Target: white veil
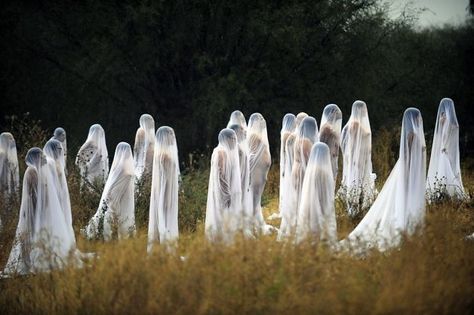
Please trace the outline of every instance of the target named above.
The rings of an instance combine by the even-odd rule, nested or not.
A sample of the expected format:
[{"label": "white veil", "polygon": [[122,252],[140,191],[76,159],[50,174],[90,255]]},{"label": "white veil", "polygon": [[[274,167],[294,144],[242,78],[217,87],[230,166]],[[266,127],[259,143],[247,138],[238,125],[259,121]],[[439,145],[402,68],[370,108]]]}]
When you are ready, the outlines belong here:
[{"label": "white veil", "polygon": [[309,237],[315,241],[324,240],[328,241],[332,244],[335,244],[337,240],[337,230],[334,201],[335,189],[335,183],[331,169],[331,164],[330,149],[324,142],[318,142],[313,145],[307,166],[302,189],[300,206],[298,212],[298,216],[296,230],[297,242]]},{"label": "white veil", "polygon": [[149,214],[148,241],[148,246],[147,251],[151,252],[154,242],[158,241],[162,243],[171,242],[177,239],[179,235],[178,224],[178,180],[180,175],[177,145],[174,130],[164,125],[157,130],[156,135],[151,190],[151,196]]},{"label": "white veil", "polygon": [[227,128],[229,128],[233,125],[238,125],[242,127],[245,133],[247,130],[247,123],[245,117],[241,111],[237,110],[236,110],[231,113],[229,121],[227,125]]},{"label": "white veil", "polygon": [[33,148],[28,151],[25,159],[28,166],[24,177],[22,198],[18,225],[14,242],[4,273],[9,274],[23,274],[38,271],[45,271],[63,266],[66,262],[70,251],[75,249],[74,241],[67,230],[65,221],[57,194],[55,183],[47,163],[47,159],[40,148]]},{"label": "white veil", "polygon": [[143,175],[152,173],[153,160],[154,156],[155,132],[155,124],[154,120],[152,116],[148,114],[142,114],[139,120],[140,127],[138,129],[136,133],[134,148],[134,161],[135,173],[136,177],[140,180]]},{"label": "white veil", "polygon": [[461,176],[459,146],[459,126],[456,115],[454,104],[452,100],[448,98],[443,98],[440,103],[437,116],[434,134],[427,180],[427,192],[429,200],[435,200],[441,197],[442,194],[446,194],[451,197],[462,199],[466,198]]},{"label": "white veil", "polygon": [[67,176],[67,139],[65,130],[61,127],[59,127],[54,130],[54,132],[53,137],[50,139],[54,139],[60,142],[63,150],[64,160],[64,168]]},{"label": "white veil", "polygon": [[118,239],[126,238],[131,234],[135,234],[134,196],[134,172],[133,157],[130,145],[124,142],[120,142],[116,148],[114,158],[108,178],[103,191],[98,209],[94,216],[90,220],[84,231],[87,238],[103,238],[108,241],[114,237],[115,228],[117,232]]},{"label": "white veil", "polygon": [[360,249],[366,247],[375,247],[382,251],[399,244],[401,233],[413,234],[418,226],[423,224],[425,212],[425,189],[426,167],[426,150],[421,112],[415,108],[408,108],[404,114],[402,124],[399,158],[389,176],[377,198],[366,215],[348,237],[350,243]]},{"label": "white veil", "polygon": [[247,134],[247,138],[249,149],[250,184],[250,189],[252,196],[252,204],[251,219],[256,230],[265,234],[270,232],[271,226],[267,225],[264,220],[261,205],[261,199],[267,179],[267,175],[271,165],[271,159],[267,131],[266,122],[263,116],[259,113],[255,113],[250,116]]},{"label": "white veil", "polygon": [[239,163],[241,178],[241,188],[242,198],[241,200],[242,212],[244,216],[244,225],[243,229],[246,236],[252,236],[252,221],[251,223],[253,207],[252,202],[252,194],[250,188],[250,172],[249,159],[248,146],[246,136],[246,132],[242,125],[234,124],[229,127],[236,133],[238,144]]},{"label": "white veil", "polygon": [[[282,123],[282,127],[280,133],[280,179],[279,202],[279,211],[281,216],[282,206],[284,203],[283,199],[288,195],[284,182],[286,173],[285,174],[286,157],[287,153],[286,152],[286,142],[289,136],[295,131],[296,125],[296,118],[292,113],[287,113],[284,117]],[[291,176],[289,173],[288,178]]]},{"label": "white veil", "polygon": [[227,128],[220,131],[218,138],[219,144],[213,151],[211,159],[211,166],[208,190],[205,224],[205,234],[209,241],[216,241],[231,242],[236,231],[241,227],[243,216],[241,202],[241,186],[237,136],[233,130]]},{"label": "white veil", "polygon": [[62,144],[58,140],[52,139],[44,145],[43,151],[47,158],[48,164],[51,169],[57,190],[58,197],[65,220],[67,228],[71,238],[75,244],[76,243],[75,236],[72,224],[72,214],[70,201],[70,197],[67,184],[65,173],[65,164],[63,151]]},{"label": "white veil", "polygon": [[297,131],[303,119],[309,116],[308,114],[304,112],[301,112],[297,114],[295,121],[296,127],[296,129]]},{"label": "white veil", "polygon": [[372,171],[371,149],[372,145],[371,131],[367,108],[366,104],[361,101],[355,101],[352,106],[351,116],[342,131],[341,146],[343,157],[343,170],[341,186],[338,194],[346,204],[349,215],[354,216],[369,208],[373,201],[376,195],[375,186],[375,180],[376,176]]},{"label": "white veil", "polygon": [[342,112],[336,104],[329,104],[324,108],[321,120],[319,134],[319,141],[323,142],[327,144],[330,150],[331,158],[331,162],[334,180],[336,180],[338,171],[338,159],[340,147],[340,142],[342,122]]},{"label": "white veil", "polygon": [[[19,182],[19,170],[16,145],[14,138],[12,134],[8,132],[4,132],[0,134],[0,194],[10,197],[19,192],[20,183]],[[1,226],[1,220],[0,223]]]},{"label": "white veil", "polygon": [[87,185],[89,188],[94,186],[98,181],[101,186],[105,183],[109,170],[108,155],[105,138],[105,133],[100,124],[95,124],[90,127],[86,141],[80,148],[76,158],[76,164],[80,168],[81,181],[81,185]]}]

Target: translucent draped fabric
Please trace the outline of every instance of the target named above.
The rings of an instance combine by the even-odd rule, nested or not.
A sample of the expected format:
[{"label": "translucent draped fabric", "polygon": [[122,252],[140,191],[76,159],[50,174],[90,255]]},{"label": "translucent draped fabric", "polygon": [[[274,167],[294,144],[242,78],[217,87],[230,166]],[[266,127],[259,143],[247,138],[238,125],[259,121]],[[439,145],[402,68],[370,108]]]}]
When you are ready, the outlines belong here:
[{"label": "translucent draped fabric", "polygon": [[349,243],[357,249],[363,249],[367,247],[374,247],[382,251],[398,245],[402,234],[412,235],[418,227],[424,223],[425,207],[426,150],[422,117],[419,110],[415,108],[408,108],[404,114],[402,124],[399,158],[389,176],[377,198],[365,216],[354,230],[348,236]]},{"label": "translucent draped fabric", "polygon": [[223,242],[228,243],[232,241],[235,234],[242,226],[244,217],[241,204],[241,181],[237,137],[233,130],[226,128],[219,133],[218,139],[219,143],[213,151],[211,158],[211,165],[208,189],[205,224],[205,234],[207,239],[213,242]]},{"label": "translucent draped fabric", "polygon": [[4,271],[6,275],[45,271],[62,267],[67,262],[70,251],[75,248],[74,241],[68,232],[53,178],[45,156],[40,148],[31,148],[25,158],[27,166],[23,180],[22,197],[18,224],[12,249]]},{"label": "translucent draped fabric", "polygon": [[250,189],[252,196],[252,207],[251,216],[253,223],[256,232],[265,234],[271,231],[271,227],[267,225],[264,220],[261,205],[261,199],[267,178],[267,175],[271,165],[271,158],[268,139],[266,122],[263,116],[259,113],[255,113],[250,116],[247,134],[247,138],[249,149],[250,183]]},{"label": "translucent draped fabric", "polygon": [[337,240],[337,230],[334,201],[335,189],[335,183],[331,167],[331,150],[324,142],[318,142],[313,145],[307,166],[302,189],[300,206],[298,212],[298,216],[296,230],[297,242],[301,241],[308,238],[317,243],[321,240],[325,240],[331,244],[335,244]]},{"label": "translucent draped fabric", "polygon": [[149,215],[148,238],[148,252],[151,252],[154,242],[158,241],[161,243],[171,242],[176,241],[179,235],[178,226],[178,180],[180,175],[177,145],[174,130],[169,127],[165,126],[159,128],[156,133],[155,140],[154,156]]},{"label": "translucent draped fabric", "polygon": [[286,189],[289,188],[285,184],[285,178],[290,179],[291,175],[286,176],[285,169],[287,152],[286,140],[287,142],[288,137],[294,133],[296,126],[296,118],[292,113],[287,113],[283,118],[281,131],[280,132],[280,179],[279,202],[279,215],[281,218],[281,215],[285,197],[288,198],[289,191]]},{"label": "translucent draped fabric", "polygon": [[301,194],[306,168],[310,155],[311,149],[314,143],[318,141],[318,128],[317,123],[314,117],[308,116],[303,119],[296,132],[293,148],[293,161],[291,173],[291,185],[289,193],[291,200],[289,200],[286,207],[282,213],[282,219],[280,227],[279,238],[293,234],[295,231],[298,215],[298,211],[301,199]]},{"label": "translucent draped fabric", "polygon": [[0,195],[11,197],[19,191],[20,184],[19,179],[19,171],[17,154],[16,143],[12,134],[8,132],[4,132],[0,134]]},{"label": "translucent draped fabric", "polygon": [[238,125],[242,127],[245,133],[247,129],[247,123],[245,117],[241,111],[237,110],[236,110],[231,113],[229,121],[227,125],[227,128],[229,128],[233,125]]},{"label": "translucent draped fabric", "polygon": [[427,194],[430,201],[435,201],[445,196],[457,199],[462,199],[466,198],[461,176],[459,146],[459,126],[456,115],[454,103],[450,98],[445,98],[441,100],[438,111],[433,139],[430,162],[428,170],[427,183]]},{"label": "translucent draped fabric", "polygon": [[102,194],[97,212],[90,220],[84,231],[87,238],[92,239],[102,238],[107,241],[115,238],[122,239],[134,234],[135,230],[134,197],[135,175],[134,170],[133,157],[130,145],[124,142],[120,142],[116,148],[114,158],[107,181]]},{"label": "translucent draped fabric", "polygon": [[298,129],[300,125],[304,118],[308,117],[308,114],[304,112],[301,112],[297,114],[295,122],[296,126],[296,129]]},{"label": "translucent draped fabric", "polygon": [[102,186],[106,181],[109,170],[109,163],[104,130],[99,124],[95,124],[90,127],[86,141],[80,148],[76,158],[76,164],[79,168],[81,177],[81,186],[87,186],[88,188]]},{"label": "translucent draped fabric", "polygon": [[66,226],[71,238],[75,245],[75,236],[72,224],[72,213],[71,208],[70,197],[67,184],[65,172],[65,163],[62,144],[58,141],[54,139],[50,139],[44,146],[43,151],[47,158],[48,165],[52,174],[53,179],[54,179],[62,212],[65,218]]},{"label": "translucent draped fabric", "polygon": [[67,169],[66,165],[67,159],[67,142],[66,131],[61,127],[59,127],[54,130],[53,137],[50,139],[54,139],[60,142],[63,150],[64,160],[64,168],[67,176]]},{"label": "translucent draped fabric", "polygon": [[342,122],[342,112],[336,104],[329,104],[324,108],[321,120],[319,134],[319,141],[323,142],[327,144],[330,150],[331,156],[331,165],[333,173],[334,179],[336,181],[338,170],[338,159],[340,147],[340,142]]},{"label": "translucent draped fabric", "polygon": [[155,122],[152,116],[148,114],[142,114],[139,120],[140,127],[138,129],[136,133],[134,148],[134,164],[136,177],[140,180],[144,174],[150,175],[152,174],[152,170],[154,155],[155,133]]},{"label": "translucent draped fabric", "polygon": [[360,100],[353,103],[351,115],[347,123],[342,130],[341,147],[343,158],[343,169],[341,185],[338,194],[346,204],[347,210],[350,216],[355,216],[369,208],[373,201],[376,195],[375,186],[375,180],[376,176],[372,171],[372,163],[371,156],[372,140],[370,123],[366,104]]},{"label": "translucent draped fabric", "polygon": [[253,209],[252,200],[252,196],[250,188],[250,170],[249,159],[248,146],[246,136],[246,132],[242,125],[234,124],[229,127],[229,128],[235,131],[237,137],[238,147],[239,160],[242,198],[241,200],[242,212],[244,215],[244,225],[243,227],[245,236],[252,236],[251,215]]}]

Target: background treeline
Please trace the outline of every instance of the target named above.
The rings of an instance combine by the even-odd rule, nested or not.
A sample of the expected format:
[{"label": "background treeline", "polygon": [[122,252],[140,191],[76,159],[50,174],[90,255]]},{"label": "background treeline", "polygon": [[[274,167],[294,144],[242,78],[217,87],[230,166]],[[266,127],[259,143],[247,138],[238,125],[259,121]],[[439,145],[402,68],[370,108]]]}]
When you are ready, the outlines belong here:
[{"label": "background treeline", "polygon": [[11,116],[29,112],[51,131],[57,126],[65,127],[72,152],[85,140],[89,126],[94,123],[103,124],[111,156],[118,141],[133,142],[140,114],[147,112],[155,117],[158,126],[169,125],[175,127],[181,158],[192,152],[208,153],[217,141],[217,132],[226,125],[231,110],[240,109],[247,115],[259,110],[267,120],[272,151],[277,152],[281,119],[285,112],[305,111],[315,116],[319,122],[323,107],[330,102],[341,106],[346,122],[353,100],[360,99],[367,101],[373,131],[399,126],[403,111],[408,106],[417,106],[423,113],[428,142],[430,141],[438,104],[442,97],[454,98],[461,127],[461,153],[469,156],[474,150],[474,119],[471,108],[474,103],[474,26],[472,19],[458,27],[447,27],[425,30],[415,30],[413,16],[410,12],[396,20],[389,19],[387,6],[376,0],[355,0],[339,1],[319,0],[271,1],[267,0],[215,1],[206,0],[138,1],[62,1],[14,1],[2,4],[0,12],[0,78],[1,130],[9,130],[12,123]]}]

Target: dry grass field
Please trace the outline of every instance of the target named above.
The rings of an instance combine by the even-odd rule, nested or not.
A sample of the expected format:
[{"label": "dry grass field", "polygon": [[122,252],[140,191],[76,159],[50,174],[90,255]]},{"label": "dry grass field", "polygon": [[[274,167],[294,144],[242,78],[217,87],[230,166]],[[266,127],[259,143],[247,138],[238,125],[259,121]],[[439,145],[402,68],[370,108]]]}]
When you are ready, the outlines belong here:
[{"label": "dry grass field", "polygon": [[[0,280],[0,314],[230,314],[340,314],[397,313],[472,314],[474,310],[474,242],[465,240],[465,236],[474,232],[474,202],[460,203],[449,202],[427,206],[426,224],[419,234],[404,240],[400,247],[385,253],[373,252],[364,257],[355,257],[342,253],[332,253],[323,247],[315,248],[309,244],[293,245],[276,242],[274,235],[252,240],[239,239],[231,246],[211,245],[203,237],[203,217],[205,209],[208,173],[205,169],[184,172],[180,197],[180,238],[177,250],[172,253],[161,247],[151,256],[146,256],[146,222],[147,196],[139,196],[137,200],[137,217],[139,232],[136,238],[118,242],[107,243],[86,241],[80,237],[79,230],[95,210],[99,196],[80,196],[76,177],[73,172],[69,179],[78,247],[83,251],[98,254],[81,268],[69,268],[44,274]],[[381,137],[374,140],[374,169],[380,171],[378,185],[382,184],[395,160],[395,154]],[[15,215],[19,208],[17,203],[2,211],[11,211],[11,218],[0,237],[0,269],[5,265],[16,225]],[[278,208],[278,168],[272,167],[263,200],[265,217]],[[336,202],[339,237],[344,238],[358,222],[347,219],[339,202]],[[465,187],[474,193],[474,173],[468,160],[463,165]],[[276,226],[280,223],[276,220],[271,222]],[[390,134],[380,134],[388,139]]]}]

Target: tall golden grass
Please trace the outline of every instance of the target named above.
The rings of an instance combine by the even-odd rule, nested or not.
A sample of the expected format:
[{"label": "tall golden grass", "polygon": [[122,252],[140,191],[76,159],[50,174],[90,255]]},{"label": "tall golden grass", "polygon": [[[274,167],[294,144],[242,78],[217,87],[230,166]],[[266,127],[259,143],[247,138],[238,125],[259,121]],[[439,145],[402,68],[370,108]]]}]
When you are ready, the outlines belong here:
[{"label": "tall golden grass", "polygon": [[[48,273],[0,280],[0,314],[257,314],[300,313],[315,314],[420,313],[453,314],[472,313],[474,309],[474,242],[465,240],[465,236],[474,232],[474,202],[428,205],[425,228],[418,234],[405,240],[399,248],[384,253],[372,252],[364,257],[354,257],[344,253],[332,253],[323,246],[315,247],[306,242],[297,246],[275,241],[275,236],[267,236],[254,240],[237,239],[232,246],[210,244],[204,239],[203,226],[207,188],[207,170],[195,170],[184,175],[180,196],[181,233],[177,250],[173,252],[158,246],[151,257],[146,254],[146,223],[141,225],[136,238],[110,243],[84,241],[78,234],[78,247],[83,251],[97,253],[97,257],[88,262],[81,268],[68,268]],[[69,180],[76,233],[96,210],[98,196],[80,196],[77,178],[72,174]],[[388,174],[398,152],[382,147],[384,141],[376,139],[373,158],[375,169],[380,168],[384,177]],[[265,217],[278,209],[278,169],[274,166],[269,175],[264,200]],[[4,266],[9,253],[17,220],[11,220],[0,236],[0,269]],[[338,236],[343,239],[357,223],[348,219],[345,215],[341,203],[337,203]],[[468,191],[474,191],[474,179],[471,170],[466,170],[463,177]],[[136,211],[146,211],[146,204],[138,203],[143,209]],[[17,212],[18,204],[13,204],[12,211]],[[384,182],[379,175],[379,186]],[[390,137],[390,132],[386,132],[385,137]]]}]

